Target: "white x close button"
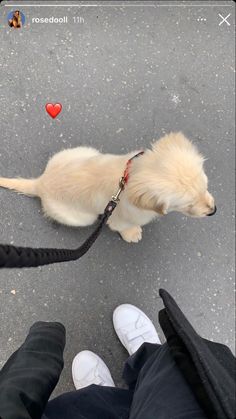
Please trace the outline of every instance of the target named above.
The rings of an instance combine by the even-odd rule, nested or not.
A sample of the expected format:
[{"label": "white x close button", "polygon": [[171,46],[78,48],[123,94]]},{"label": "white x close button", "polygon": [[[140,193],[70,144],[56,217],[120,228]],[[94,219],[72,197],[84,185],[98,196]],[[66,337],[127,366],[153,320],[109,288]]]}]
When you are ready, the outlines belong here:
[{"label": "white x close button", "polygon": [[219,12],[218,16],[222,19],[221,20],[219,24],[220,27],[223,23],[226,23],[229,27],[230,25],[230,24],[227,19],[232,15],[230,14],[229,14],[225,17],[223,17]]}]

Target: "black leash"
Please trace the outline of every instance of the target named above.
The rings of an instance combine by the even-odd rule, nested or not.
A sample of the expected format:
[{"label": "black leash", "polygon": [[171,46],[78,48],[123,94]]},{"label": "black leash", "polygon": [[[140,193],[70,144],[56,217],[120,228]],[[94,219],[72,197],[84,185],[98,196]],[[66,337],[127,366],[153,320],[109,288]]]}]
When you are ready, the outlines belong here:
[{"label": "black leash", "polygon": [[76,249],[39,248],[17,247],[10,245],[0,245],[0,268],[12,268],[35,267],[68,261],[77,260],[83,256],[88,251],[100,234],[104,225],[112,214],[119,201],[119,197],[125,186],[128,180],[128,170],[132,160],[137,157],[138,157],[144,153],[140,152],[128,160],[124,174],[119,183],[119,188],[115,196],[112,197],[105,209],[103,214],[99,217],[100,221],[98,225],[94,231],[81,246]]},{"label": "black leash", "polygon": [[49,264],[75,260],[80,258],[88,251],[99,235],[104,225],[117,205],[117,202],[111,200],[108,204],[102,216],[98,225],[94,231],[82,245],[76,249],[39,248],[16,247],[9,245],[0,245],[0,268],[12,268],[35,267]]}]

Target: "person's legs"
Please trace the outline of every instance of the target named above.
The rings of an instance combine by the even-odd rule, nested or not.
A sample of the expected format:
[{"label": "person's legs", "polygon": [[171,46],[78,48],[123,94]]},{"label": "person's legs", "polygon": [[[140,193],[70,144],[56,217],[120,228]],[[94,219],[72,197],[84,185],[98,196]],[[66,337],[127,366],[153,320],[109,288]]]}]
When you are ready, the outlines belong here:
[{"label": "person's legs", "polygon": [[130,390],[134,390],[139,374],[142,368],[154,352],[156,352],[159,347],[161,348],[161,343],[157,332],[151,320],[138,308],[129,304],[124,304],[119,306],[114,310],[113,317],[113,325],[119,339],[128,352],[130,356],[126,362],[123,373],[123,377]]},{"label": "person's legs", "polygon": [[[137,353],[127,360],[124,371],[124,377],[128,384],[133,376],[134,370],[138,376],[135,387],[133,399],[130,411],[130,419],[154,419],[158,413],[158,419],[167,419],[171,418],[186,419],[202,419],[206,417],[189,386],[175,362],[166,343],[162,345],[151,345],[151,347],[144,343]],[[146,358],[146,361],[138,372],[138,370]],[[146,354],[151,354],[148,359]]]},{"label": "person's legs", "polygon": [[[133,306],[125,304],[116,309],[113,316],[114,327],[120,340],[131,356],[127,360],[124,371],[124,378],[129,387],[129,390],[118,389],[114,388],[114,383],[108,369],[102,360],[96,355],[88,351],[84,351],[76,356],[73,362],[72,373],[76,389],[80,390],[65,394],[49,402],[45,411],[44,419],[95,419],[99,418],[106,419],[155,419],[158,414],[158,419],[180,418],[185,419],[206,418],[171,356],[167,344],[161,345],[158,335],[150,319],[140,310]],[[90,385],[95,383],[100,385]]]},{"label": "person's legs", "polygon": [[75,358],[72,365],[72,374],[75,386],[79,391],[65,394],[49,402],[45,414],[48,419],[83,419],[122,419],[129,418],[129,413],[131,404],[133,397],[133,387],[137,380],[140,370],[160,343],[158,335],[154,326],[145,314],[136,307],[126,304],[117,308],[113,315],[114,326],[119,338],[130,354],[135,353],[137,349],[141,346],[143,342],[153,342],[146,345],[141,353],[133,356],[126,365],[126,372],[125,376],[126,382],[129,386],[129,390],[120,389],[114,388],[114,383],[108,369],[102,360],[95,354],[89,351],[84,351],[78,354]]},{"label": "person's legs", "polygon": [[15,418],[20,419],[27,419],[31,418],[36,419],[41,417],[47,402],[53,390],[56,385],[63,367],[63,352],[65,344],[65,330],[63,325],[59,323],[37,322],[32,326],[26,339],[22,346],[10,357],[0,372],[0,418],[9,419]]},{"label": "person's legs", "polygon": [[130,305],[122,305],[115,310],[113,319],[115,329],[119,338],[131,356],[127,359],[124,370],[123,377],[131,390],[135,390],[130,411],[129,419],[164,419],[203,419],[205,416],[188,385],[171,356],[167,344],[160,345],[157,336],[157,332],[153,330],[154,326],[145,314],[135,307]]},{"label": "person's legs", "polygon": [[97,355],[90,351],[81,351],[74,359],[72,365],[72,375],[75,387],[79,391],[73,391],[62,395],[49,402],[45,411],[45,419],[118,419],[125,419],[129,417],[129,412],[133,394],[131,390],[120,389],[116,388],[108,368],[101,358]]}]

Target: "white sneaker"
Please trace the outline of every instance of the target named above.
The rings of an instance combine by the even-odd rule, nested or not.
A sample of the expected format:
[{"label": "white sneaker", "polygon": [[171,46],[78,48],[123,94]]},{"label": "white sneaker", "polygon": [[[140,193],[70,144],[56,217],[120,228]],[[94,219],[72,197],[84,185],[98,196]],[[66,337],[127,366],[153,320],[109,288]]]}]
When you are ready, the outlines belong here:
[{"label": "white sneaker", "polygon": [[77,354],[74,359],[72,365],[72,374],[74,385],[77,390],[83,388],[92,384],[98,384],[96,385],[115,387],[115,385],[108,368],[101,358],[93,352],[85,350]]},{"label": "white sneaker", "polygon": [[134,306],[129,304],[124,304],[119,306],[114,310],[113,317],[113,322],[115,330],[121,342],[128,352],[131,355],[136,352],[143,343],[146,342],[158,344],[161,344],[156,329],[151,321],[141,310]]}]

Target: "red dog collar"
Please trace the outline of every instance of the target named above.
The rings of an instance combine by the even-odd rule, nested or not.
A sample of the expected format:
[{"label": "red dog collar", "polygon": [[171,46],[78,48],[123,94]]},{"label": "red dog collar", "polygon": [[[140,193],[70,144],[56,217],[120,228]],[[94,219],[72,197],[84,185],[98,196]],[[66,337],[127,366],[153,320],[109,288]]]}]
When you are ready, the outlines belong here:
[{"label": "red dog collar", "polygon": [[134,159],[144,154],[144,151],[141,151],[128,160],[124,173],[123,178],[125,185],[128,181],[129,177],[129,169],[133,159]]},{"label": "red dog collar", "polygon": [[141,151],[128,160],[123,176],[120,179],[119,184],[119,188],[116,194],[112,196],[112,202],[116,203],[120,201],[119,197],[124,188],[128,181],[129,177],[129,170],[131,163],[133,159],[138,157],[144,154],[144,151]]}]

